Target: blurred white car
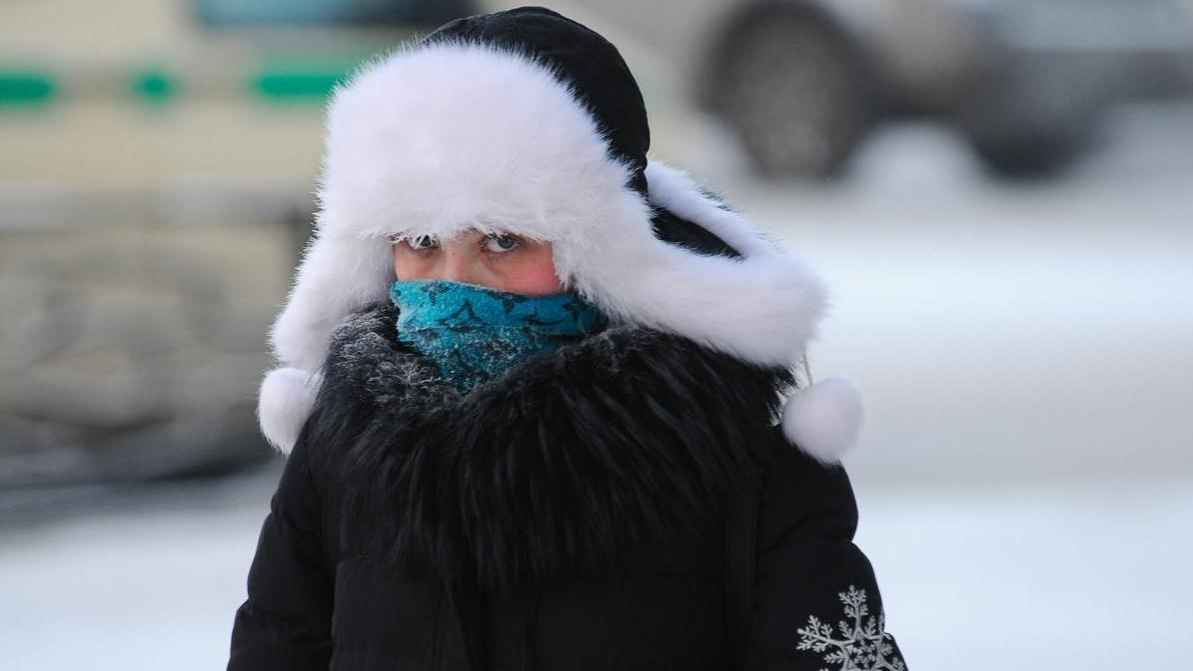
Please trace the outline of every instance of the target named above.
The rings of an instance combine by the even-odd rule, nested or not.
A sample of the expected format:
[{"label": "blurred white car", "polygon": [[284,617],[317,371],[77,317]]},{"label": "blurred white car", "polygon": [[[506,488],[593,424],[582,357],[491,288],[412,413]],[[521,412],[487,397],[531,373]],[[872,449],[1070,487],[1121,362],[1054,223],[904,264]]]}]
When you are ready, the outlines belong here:
[{"label": "blurred white car", "polygon": [[472,0],[137,0],[130,2],[43,0],[0,3],[0,512],[22,500],[41,501],[39,489],[218,472],[269,457],[255,420],[256,388],[269,363],[265,338],[311,225],[311,188],[322,149],[321,128],[326,94],[357,62],[474,8]]},{"label": "blurred white car", "polygon": [[911,114],[935,116],[958,126],[993,170],[1005,174],[1040,174],[1062,168],[1091,144],[1098,121],[1111,104],[1138,96],[1193,93],[1193,0],[651,0],[574,0],[591,12],[641,38],[679,69],[693,97],[735,129],[761,173],[824,176],[840,170],[869,128],[884,118]]}]

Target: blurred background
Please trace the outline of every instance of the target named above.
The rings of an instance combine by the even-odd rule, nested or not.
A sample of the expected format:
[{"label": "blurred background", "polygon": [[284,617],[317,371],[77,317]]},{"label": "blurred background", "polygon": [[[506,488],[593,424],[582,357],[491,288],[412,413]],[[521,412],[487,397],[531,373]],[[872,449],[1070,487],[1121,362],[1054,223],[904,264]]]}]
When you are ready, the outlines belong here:
[{"label": "blurred background", "polygon": [[[1184,668],[1193,615],[1193,192],[1193,0],[561,0],[548,5],[601,31],[622,49],[647,96],[657,157],[687,169],[815,265],[834,287],[833,310],[811,354],[813,373],[853,378],[867,396],[867,425],[860,447],[846,459],[862,509],[858,542],[876,565],[889,620],[913,670]],[[257,435],[255,388],[269,363],[265,339],[310,229],[325,97],[359,62],[456,16],[516,5],[482,0],[5,0],[0,3],[0,641],[5,669],[213,669],[225,664],[231,623],[281,462]]]}]

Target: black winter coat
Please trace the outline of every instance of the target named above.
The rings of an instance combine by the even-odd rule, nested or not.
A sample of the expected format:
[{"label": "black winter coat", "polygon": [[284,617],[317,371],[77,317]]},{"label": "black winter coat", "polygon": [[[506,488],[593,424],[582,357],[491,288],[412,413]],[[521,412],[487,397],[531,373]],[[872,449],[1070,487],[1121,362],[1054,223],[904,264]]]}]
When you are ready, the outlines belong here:
[{"label": "black winter coat", "polygon": [[[787,443],[773,422],[780,392],[792,382],[787,370],[756,367],[674,335],[620,326],[520,364],[500,379],[461,397],[423,357],[393,342],[394,312],[386,306],[352,318],[335,333],[316,407],[287,463],[263,529],[248,581],[248,599],[236,614],[229,670],[457,671],[689,669],[903,669],[899,651],[883,627],[880,597],[869,562],[851,541],[857,523],[855,502],[844,470],[818,464]],[[746,557],[754,574],[748,632],[735,641],[726,613],[726,556]],[[731,489],[759,481],[755,541],[748,547],[727,546],[726,509]]]}]

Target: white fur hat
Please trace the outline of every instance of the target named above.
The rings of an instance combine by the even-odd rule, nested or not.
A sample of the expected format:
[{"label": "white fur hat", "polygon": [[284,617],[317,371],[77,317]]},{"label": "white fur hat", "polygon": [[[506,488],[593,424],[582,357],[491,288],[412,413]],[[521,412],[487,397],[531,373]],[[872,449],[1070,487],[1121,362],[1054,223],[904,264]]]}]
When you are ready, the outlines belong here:
[{"label": "white fur hat", "polygon": [[[503,40],[456,21],[447,33],[368,64],[336,92],[329,107],[316,233],[306,251],[286,306],[273,327],[271,343],[281,367],[267,374],[260,391],[259,416],[264,435],[278,448],[288,452],[312,408],[331,331],[348,314],[385,300],[393,277],[391,239],[426,235],[449,239],[462,231],[514,232],[552,243],[558,276],[612,319],[674,333],[750,362],[783,366],[796,364],[814,334],[827,298],[821,282],[801,260],[783,251],[745,218],[727,208],[684,174],[645,157],[645,111],[641,111],[641,134],[618,118],[612,132],[609,114],[627,114],[616,96],[641,96],[615,50],[609,45],[625,80],[594,94],[583,79],[594,71],[607,76],[608,67],[576,75],[566,59],[545,58],[528,45]],[[837,384],[829,391],[797,393],[783,419],[788,438],[819,459],[832,462],[856,437],[861,405]],[[657,233],[663,219],[717,239],[729,254],[706,253]],[[557,21],[546,30],[590,30],[543,9],[511,20]],[[593,99],[621,86],[614,98]]]}]

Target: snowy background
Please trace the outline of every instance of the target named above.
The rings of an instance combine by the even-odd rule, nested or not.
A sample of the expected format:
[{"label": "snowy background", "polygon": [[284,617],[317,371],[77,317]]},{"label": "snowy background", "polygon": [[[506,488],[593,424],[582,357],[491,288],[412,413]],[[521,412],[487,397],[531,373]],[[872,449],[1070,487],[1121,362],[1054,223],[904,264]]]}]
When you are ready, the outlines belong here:
[{"label": "snowy background", "polygon": [[[821,189],[745,182],[715,132],[699,144],[663,137],[660,154],[688,167],[778,234],[827,276],[835,290],[834,311],[811,355],[815,375],[851,377],[867,395],[868,423],[860,448],[847,459],[862,510],[858,542],[875,564],[887,607],[887,622],[915,671],[1038,669],[1185,669],[1193,621],[1193,235],[1193,108],[1139,108],[1116,115],[1107,147],[1074,174],[1049,183],[999,184],[986,180],[963,145],[947,131],[930,125],[894,126],[871,139],[849,180]],[[63,489],[7,500],[0,522],[0,667],[17,671],[84,669],[197,671],[225,665],[233,612],[244,597],[244,579],[279,468],[274,465],[228,478],[152,485]],[[676,116],[673,127],[700,122]]]}]

